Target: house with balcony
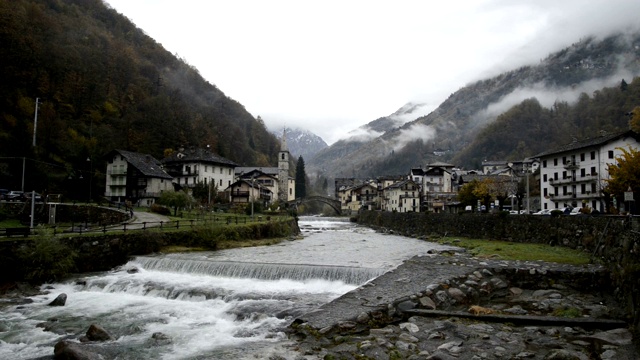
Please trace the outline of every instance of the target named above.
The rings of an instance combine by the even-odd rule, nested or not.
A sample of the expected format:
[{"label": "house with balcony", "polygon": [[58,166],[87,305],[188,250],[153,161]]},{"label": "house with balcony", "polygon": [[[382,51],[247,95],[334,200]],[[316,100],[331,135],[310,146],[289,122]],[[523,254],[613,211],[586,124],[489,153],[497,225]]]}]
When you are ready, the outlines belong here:
[{"label": "house with balcony", "polygon": [[386,187],[382,191],[382,210],[388,211],[405,212],[420,212],[420,204],[421,198],[419,186],[413,180],[405,179],[392,184]]},{"label": "house with balcony", "polygon": [[[608,166],[617,163],[617,158],[622,155],[621,148],[640,148],[639,142],[640,136],[632,131],[628,130],[623,132],[611,133],[602,133],[596,137],[580,140],[575,139],[570,143],[555,149],[537,155],[540,161],[540,173],[541,205],[542,209],[557,209],[568,206],[585,208],[586,207],[606,213],[608,207],[603,196],[602,190],[606,185],[606,180],[609,179]],[[625,204],[619,204],[622,208]]]},{"label": "house with balcony", "polygon": [[274,198],[274,193],[267,187],[255,180],[240,179],[229,186],[225,191],[229,194],[231,203],[240,204],[246,203],[259,202],[266,206],[272,202]]},{"label": "house with balcony", "polygon": [[173,177],[175,184],[182,188],[192,188],[197,184],[211,185],[217,187],[218,191],[222,191],[231,185],[234,181],[234,170],[238,165],[234,162],[218,155],[214,153],[208,148],[207,149],[192,147],[190,148],[181,148],[173,152],[162,160],[163,167],[167,173]]},{"label": "house with balcony", "polygon": [[[239,167],[235,169],[235,182],[231,185],[236,185],[239,181],[244,181],[260,187],[261,195],[260,199],[268,205],[277,199],[273,195],[279,193],[278,168],[272,167],[262,167],[258,168],[246,167]],[[231,190],[230,199],[231,202],[244,202],[244,199],[237,199],[233,193],[233,189],[237,190],[236,186],[230,186],[227,191]]]},{"label": "house with balcony", "polygon": [[358,213],[361,209],[370,210],[378,209],[379,203],[378,190],[377,183],[366,183],[346,188],[342,188],[339,192],[339,199],[341,203],[341,210],[343,214]]},{"label": "house with balcony", "polygon": [[161,163],[150,155],[122,150],[114,150],[105,156],[107,160],[105,198],[115,202],[123,202],[127,200],[139,206],[151,206],[159,198],[161,193],[165,191],[175,191],[172,182],[173,178],[163,170]]}]

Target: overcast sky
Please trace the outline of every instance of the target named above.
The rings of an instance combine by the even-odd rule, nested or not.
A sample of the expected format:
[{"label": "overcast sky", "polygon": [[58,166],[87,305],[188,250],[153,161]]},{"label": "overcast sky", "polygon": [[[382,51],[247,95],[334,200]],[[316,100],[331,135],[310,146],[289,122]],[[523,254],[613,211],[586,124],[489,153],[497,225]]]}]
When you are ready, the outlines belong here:
[{"label": "overcast sky", "polygon": [[473,81],[524,65],[537,63],[548,55],[589,35],[604,35],[639,23],[640,1],[636,0],[417,0],[413,1],[335,0],[312,1],[300,0],[104,0],[112,7],[127,17],[168,50],[198,69],[203,77],[244,106],[254,117],[261,116],[269,128],[301,127],[317,134],[330,144],[345,136],[348,132],[377,118],[391,114],[408,102],[426,103],[425,112],[433,110],[453,92]]}]

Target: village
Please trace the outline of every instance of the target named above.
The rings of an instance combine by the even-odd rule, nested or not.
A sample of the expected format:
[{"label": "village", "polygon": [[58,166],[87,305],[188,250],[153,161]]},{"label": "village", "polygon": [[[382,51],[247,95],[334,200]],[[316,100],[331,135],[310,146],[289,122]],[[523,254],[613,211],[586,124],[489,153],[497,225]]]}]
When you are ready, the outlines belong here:
[{"label": "village", "polygon": [[[608,166],[615,163],[625,148],[638,148],[640,137],[634,132],[630,130],[616,133],[602,133],[587,139],[573,141],[561,147],[518,161],[484,161],[480,170],[464,170],[445,162],[436,162],[408,169],[406,174],[383,176],[367,179],[335,178],[334,200],[340,201],[340,213],[346,215],[358,213],[361,209],[397,212],[487,212],[506,209],[512,214],[549,214],[553,209],[573,214],[606,213],[611,206],[622,212],[631,212],[632,202],[605,198],[602,191],[609,177]],[[179,148],[161,161],[149,155],[116,149],[109,154],[106,175],[106,199],[117,202],[132,200],[139,206],[151,206],[164,191],[189,190],[200,184],[209,189],[209,201],[220,193],[232,204],[247,204],[258,201],[266,207],[277,201],[285,203],[296,202],[295,181],[289,174],[289,154],[284,133],[276,167],[244,167],[216,154],[207,148]],[[467,183],[484,187],[484,196],[474,196],[478,199],[471,205],[461,192]]]}]

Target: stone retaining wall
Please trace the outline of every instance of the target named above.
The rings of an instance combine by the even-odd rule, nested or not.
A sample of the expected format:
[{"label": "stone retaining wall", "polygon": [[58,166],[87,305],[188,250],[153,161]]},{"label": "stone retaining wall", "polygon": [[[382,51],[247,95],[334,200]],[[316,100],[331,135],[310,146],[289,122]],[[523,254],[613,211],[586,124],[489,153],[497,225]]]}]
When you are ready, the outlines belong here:
[{"label": "stone retaining wall", "polygon": [[[215,249],[218,240],[246,240],[285,237],[300,234],[296,218],[289,221],[252,223],[245,226],[206,228],[196,228],[184,231],[170,231],[166,232],[156,231],[152,229],[131,231],[126,233],[99,235],[60,235],[55,237],[64,245],[77,254],[74,271],[81,272],[105,271],[126,263],[131,256],[148,254],[158,252],[164,245],[176,245],[200,247]],[[25,259],[23,249],[38,241],[38,237],[26,239],[20,239],[0,241],[0,282],[21,281],[25,268],[36,265],[37,259]]]},{"label": "stone retaining wall", "polygon": [[372,211],[365,211],[358,215],[357,222],[384,231],[390,231],[407,236],[418,238],[425,238],[431,236],[456,236],[483,239],[490,239],[517,242],[540,243],[564,246],[585,251],[592,255],[593,261],[602,264],[609,270],[611,282],[615,297],[626,308],[636,341],[640,340],[640,233],[638,229],[637,218],[631,219],[623,217],[593,216],[564,216],[560,217],[521,215],[483,214],[445,214],[399,213]]}]

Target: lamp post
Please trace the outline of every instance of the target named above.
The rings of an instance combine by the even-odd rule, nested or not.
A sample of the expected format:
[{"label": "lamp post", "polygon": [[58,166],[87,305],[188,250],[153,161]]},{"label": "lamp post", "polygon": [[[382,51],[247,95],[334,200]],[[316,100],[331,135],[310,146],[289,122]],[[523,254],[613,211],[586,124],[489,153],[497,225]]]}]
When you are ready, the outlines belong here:
[{"label": "lamp post", "polygon": [[529,188],[529,165],[528,163],[524,163],[526,176],[526,206],[527,214],[530,214],[530,207]]},{"label": "lamp post", "polygon": [[255,177],[252,177],[251,196],[251,216],[252,222],[254,219],[254,193],[255,189],[254,187],[255,181]]},{"label": "lamp post", "polygon": [[37,126],[38,112],[39,98],[36,98],[35,103],[35,111],[34,124],[33,140],[32,142],[34,148],[36,145],[36,134]]},{"label": "lamp post", "polygon": [[85,161],[89,162],[90,171],[89,178],[89,196],[88,203],[91,203],[92,199],[92,179],[93,175],[92,166],[92,162],[90,157],[87,157],[87,160]]}]

